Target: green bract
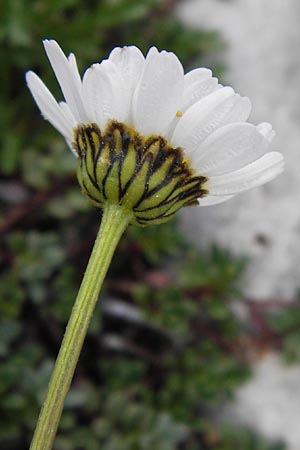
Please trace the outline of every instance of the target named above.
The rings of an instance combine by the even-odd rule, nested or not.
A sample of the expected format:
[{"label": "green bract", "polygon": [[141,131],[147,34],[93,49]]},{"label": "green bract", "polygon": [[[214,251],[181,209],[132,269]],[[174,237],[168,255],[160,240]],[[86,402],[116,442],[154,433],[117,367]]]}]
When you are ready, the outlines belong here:
[{"label": "green bract", "polygon": [[207,194],[205,187],[206,180],[204,176],[194,175],[189,164],[180,148],[172,148],[162,136],[141,136],[134,129],[116,121],[111,121],[102,134],[97,124],[79,125],[74,131],[74,147],[78,155],[78,179],[83,192],[93,204],[101,208],[107,202],[120,205],[133,212],[132,223],[144,226],[150,224],[158,224],[169,220],[181,206],[198,204],[198,199]]}]

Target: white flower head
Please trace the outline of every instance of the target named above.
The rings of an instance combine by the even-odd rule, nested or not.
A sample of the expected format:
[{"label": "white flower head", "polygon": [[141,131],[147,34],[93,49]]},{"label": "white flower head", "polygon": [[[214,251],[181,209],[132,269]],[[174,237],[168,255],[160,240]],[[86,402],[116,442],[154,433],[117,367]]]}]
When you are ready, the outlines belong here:
[{"label": "white flower head", "polygon": [[[27,72],[26,77],[28,86],[43,116],[63,135],[71,149],[81,160],[85,158],[85,169],[88,182],[83,183],[81,173],[79,180],[84,191],[99,206],[107,199],[132,207],[139,216],[138,223],[142,224],[149,220],[146,211],[153,210],[151,222],[159,216],[166,218],[172,216],[180,206],[197,203],[202,206],[220,203],[241,192],[268,182],[283,170],[283,157],[281,153],[270,151],[270,143],[274,135],[271,125],[265,122],[257,126],[247,122],[251,108],[249,99],[236,94],[232,88],[221,86],[208,68],[198,68],[184,74],[183,67],[174,53],[150,48],[145,58],[137,47],[133,46],[113,49],[108,58],[89,67],[81,80],[74,55],[66,57],[55,40],[44,40],[44,47],[61,89],[65,101],[58,103],[39,77],[34,72]],[[142,196],[137,193],[138,185],[136,178],[140,173],[144,173],[144,184]],[[109,186],[104,186],[108,173],[115,173]],[[90,172],[92,161],[101,167],[94,170],[94,180]],[[126,159],[129,166],[121,177],[120,169]],[[164,190],[164,198],[160,197],[155,182]],[[154,206],[149,200],[155,193],[158,201]],[[112,192],[114,182],[118,184],[118,195]],[[131,155],[131,150],[137,152],[138,156]],[[169,208],[161,209],[162,203]],[[115,146],[112,153],[112,139]]]}]

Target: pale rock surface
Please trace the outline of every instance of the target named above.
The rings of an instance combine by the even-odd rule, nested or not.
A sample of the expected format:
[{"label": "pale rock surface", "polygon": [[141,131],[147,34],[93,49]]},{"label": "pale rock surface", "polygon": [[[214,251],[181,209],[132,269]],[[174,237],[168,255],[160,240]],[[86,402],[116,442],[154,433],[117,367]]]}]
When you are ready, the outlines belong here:
[{"label": "pale rock surface", "polygon": [[[203,208],[187,208],[181,213],[182,225],[193,242],[201,248],[207,248],[211,242],[216,242],[238,254],[249,255],[250,263],[245,282],[246,294],[256,300],[277,298],[290,300],[300,287],[300,67],[300,0],[186,0],[178,10],[178,16],[186,23],[194,27],[214,29],[220,32],[227,45],[223,58],[227,70],[222,81],[232,85],[238,93],[249,96],[253,104],[251,122],[270,121],[278,134],[272,148],[282,152],[286,159],[286,169],[283,175],[265,186],[241,195],[222,205]],[[283,439],[287,444],[288,450],[300,450],[300,366],[286,367],[281,362],[279,356],[271,353],[254,364],[254,377],[237,392],[237,403],[226,409],[226,418],[251,427],[270,439]]]},{"label": "pale rock surface", "polygon": [[253,110],[250,120],[254,123],[265,121],[272,123],[277,135],[272,145],[274,150],[282,151],[286,159],[286,170],[280,177],[265,186],[240,195],[226,203],[205,208],[188,208],[181,213],[183,227],[197,245],[203,248],[213,241],[231,249],[237,254],[244,254],[250,256],[251,260],[245,283],[246,294],[255,299],[265,299],[277,297],[287,299],[292,298],[300,285],[300,86],[300,0],[188,0],[179,7],[178,15],[187,24],[195,27],[218,30],[226,43],[226,49],[222,56],[227,70],[222,81],[231,85],[241,94],[249,96],[253,105]]},{"label": "pale rock surface", "polygon": [[233,420],[256,429],[260,433],[271,440],[284,440],[288,446],[288,450],[300,450],[300,428],[299,424],[300,410],[300,366],[283,366],[279,358],[276,354],[271,354],[266,356],[256,363],[254,368],[255,372],[255,376],[250,383],[240,389],[237,393],[237,402],[232,406],[226,409],[226,421]]}]

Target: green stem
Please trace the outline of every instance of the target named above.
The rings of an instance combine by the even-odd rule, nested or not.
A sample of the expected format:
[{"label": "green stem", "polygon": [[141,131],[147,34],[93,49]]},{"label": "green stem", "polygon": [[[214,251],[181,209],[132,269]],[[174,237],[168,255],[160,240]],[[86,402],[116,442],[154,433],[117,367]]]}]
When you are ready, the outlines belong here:
[{"label": "green stem", "polygon": [[120,206],[107,204],[104,209],[101,225],[77,298],[70,317],[49,385],[45,400],[38,421],[31,445],[30,450],[51,450],[63,408],[65,398],[69,389],[81,350],[101,287],[117,245],[131,218],[130,212],[121,208]]}]

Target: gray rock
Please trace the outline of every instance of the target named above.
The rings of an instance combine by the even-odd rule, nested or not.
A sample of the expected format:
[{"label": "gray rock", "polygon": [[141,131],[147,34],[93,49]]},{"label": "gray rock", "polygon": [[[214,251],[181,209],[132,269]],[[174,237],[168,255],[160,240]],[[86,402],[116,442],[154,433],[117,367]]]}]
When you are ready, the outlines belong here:
[{"label": "gray rock", "polygon": [[204,208],[188,208],[181,213],[182,226],[194,242],[201,248],[206,247],[213,241],[230,248],[237,254],[249,255],[251,259],[245,282],[246,294],[258,300],[277,297],[288,299],[294,295],[300,285],[300,191],[300,35],[300,4],[298,0],[234,0],[227,2],[216,0],[191,0],[181,4],[178,15],[186,23],[199,28],[215,29],[221,33],[227,45],[224,56],[224,60],[227,70],[222,81],[231,85],[241,94],[249,96],[253,104],[253,110],[250,120],[254,123],[265,121],[271,122],[277,134],[272,148],[282,152],[286,159],[286,170],[281,176],[267,185],[243,194],[221,205]]},{"label": "gray rock", "polygon": [[[193,0],[184,2],[178,11],[179,17],[192,26],[220,31],[227,44],[224,61],[228,69],[224,81],[233,86],[240,94],[249,96],[253,103],[252,122],[257,123],[264,121],[271,122],[278,135],[274,142],[274,149],[281,151],[286,157],[286,170],[281,176],[267,185],[239,196],[224,204],[205,208],[188,208],[181,212],[182,227],[199,248],[205,248],[212,242],[216,242],[238,254],[250,256],[250,262],[245,281],[246,294],[257,300],[273,298],[292,299],[300,285],[300,89],[300,0],[233,0],[226,2],[219,0]],[[237,392],[237,402],[226,408],[226,418],[250,426],[270,439],[283,439],[287,444],[289,450],[300,450],[300,366],[284,367],[277,354],[269,354],[254,364],[254,375],[251,381]]]}]

